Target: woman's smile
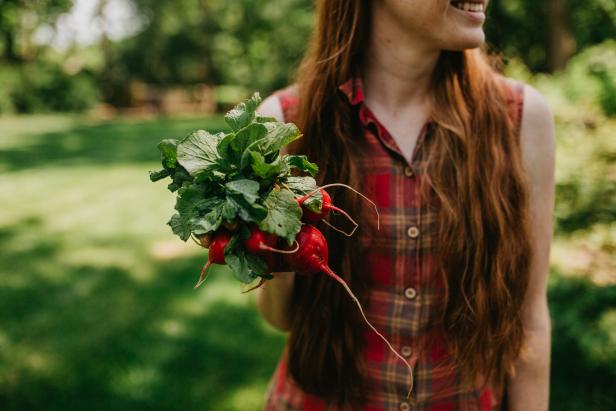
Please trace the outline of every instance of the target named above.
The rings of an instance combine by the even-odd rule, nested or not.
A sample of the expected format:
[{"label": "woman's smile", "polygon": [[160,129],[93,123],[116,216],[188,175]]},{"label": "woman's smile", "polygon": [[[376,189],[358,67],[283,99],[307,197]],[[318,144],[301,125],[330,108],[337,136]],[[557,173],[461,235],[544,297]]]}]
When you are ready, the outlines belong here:
[{"label": "woman's smile", "polygon": [[456,0],[451,2],[451,4],[457,13],[463,14],[467,17],[470,18],[479,23],[483,23],[485,20],[485,3],[483,0],[459,1]]}]

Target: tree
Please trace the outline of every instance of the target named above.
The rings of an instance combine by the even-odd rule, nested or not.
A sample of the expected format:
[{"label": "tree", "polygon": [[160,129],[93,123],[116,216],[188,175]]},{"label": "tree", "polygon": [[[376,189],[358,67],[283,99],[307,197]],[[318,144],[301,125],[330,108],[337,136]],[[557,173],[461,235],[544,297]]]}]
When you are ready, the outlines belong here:
[{"label": "tree", "polygon": [[313,17],[311,0],[272,0],[265,2],[258,0],[133,0],[146,23],[142,32],[120,45],[120,62],[125,65],[127,72],[148,82],[159,84],[192,84],[202,82],[213,84],[235,84],[259,89],[265,92],[284,85],[289,81],[289,76],[304,50],[312,27]]},{"label": "tree", "polygon": [[534,71],[543,71],[550,72],[562,68],[576,51],[601,42],[608,38],[613,38],[616,31],[616,3],[612,0],[492,0],[488,8],[487,37],[496,50],[502,51],[506,57],[519,57]]},{"label": "tree", "polygon": [[61,13],[68,11],[72,4],[72,0],[48,0],[44,1],[30,0],[2,0],[0,3],[0,42],[2,46],[0,50],[0,59],[10,63],[18,63],[35,57],[26,53],[29,48],[31,35],[35,29],[39,27],[43,24],[52,24]]}]

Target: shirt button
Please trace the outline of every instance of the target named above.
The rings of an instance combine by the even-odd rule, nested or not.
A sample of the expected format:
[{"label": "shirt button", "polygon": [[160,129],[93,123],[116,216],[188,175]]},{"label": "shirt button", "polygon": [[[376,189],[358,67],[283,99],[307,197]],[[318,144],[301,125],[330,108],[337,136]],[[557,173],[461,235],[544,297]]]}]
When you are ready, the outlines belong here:
[{"label": "shirt button", "polygon": [[403,346],[401,349],[401,354],[405,357],[410,357],[412,353],[412,348],[409,346]]},{"label": "shirt button", "polygon": [[404,175],[408,177],[412,177],[414,176],[414,172],[412,168],[412,167],[407,165],[404,169]]},{"label": "shirt button", "polygon": [[404,292],[405,297],[410,300],[414,299],[416,297],[417,293],[415,289],[411,287],[407,288],[406,288]]},{"label": "shirt button", "polygon": [[404,401],[402,402],[401,402],[399,407],[400,411],[410,411],[410,404],[408,402]]},{"label": "shirt button", "polygon": [[407,231],[407,235],[411,238],[417,238],[419,235],[419,229],[415,226],[410,226]]}]

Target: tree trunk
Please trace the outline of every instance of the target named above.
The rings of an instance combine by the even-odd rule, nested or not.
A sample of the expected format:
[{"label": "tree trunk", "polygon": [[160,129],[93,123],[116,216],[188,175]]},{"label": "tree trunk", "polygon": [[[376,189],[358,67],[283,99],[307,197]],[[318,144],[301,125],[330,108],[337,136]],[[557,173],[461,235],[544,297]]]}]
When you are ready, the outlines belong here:
[{"label": "tree trunk", "polygon": [[15,42],[15,36],[13,32],[9,29],[3,33],[4,51],[4,58],[6,62],[13,63],[18,63],[22,60],[16,51]]},{"label": "tree trunk", "polygon": [[575,53],[576,47],[575,39],[569,26],[567,5],[565,0],[547,0],[547,7],[549,27],[549,70],[553,72],[564,68],[570,57]]}]

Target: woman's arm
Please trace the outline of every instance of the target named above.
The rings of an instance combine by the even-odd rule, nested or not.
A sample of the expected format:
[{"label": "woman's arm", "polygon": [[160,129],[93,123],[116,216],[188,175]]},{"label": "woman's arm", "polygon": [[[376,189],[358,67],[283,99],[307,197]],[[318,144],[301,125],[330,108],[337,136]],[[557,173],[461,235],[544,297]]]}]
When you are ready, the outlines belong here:
[{"label": "woman's arm", "polygon": [[[268,323],[282,331],[289,331],[291,326],[290,307],[295,274],[292,272],[274,272],[274,279],[267,281],[263,286],[256,290],[257,308]],[[270,96],[262,102],[257,111],[262,115],[274,117],[279,121],[284,121],[283,114],[278,98],[275,96]]]},{"label": "woman's arm", "polygon": [[551,343],[551,324],[547,299],[547,281],[549,269],[549,257],[552,234],[552,212],[554,204],[555,141],[552,115],[544,98],[530,86],[526,86],[525,93],[521,137],[522,153],[530,187],[530,206],[531,231],[534,257],[531,264],[531,277],[523,308],[523,315],[527,336],[524,353],[518,360],[515,367],[515,374],[508,382],[509,409],[513,411],[547,411],[549,398],[549,378]]}]

